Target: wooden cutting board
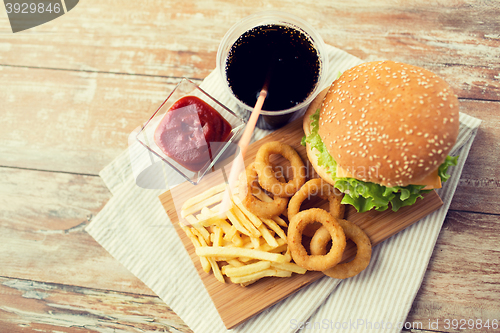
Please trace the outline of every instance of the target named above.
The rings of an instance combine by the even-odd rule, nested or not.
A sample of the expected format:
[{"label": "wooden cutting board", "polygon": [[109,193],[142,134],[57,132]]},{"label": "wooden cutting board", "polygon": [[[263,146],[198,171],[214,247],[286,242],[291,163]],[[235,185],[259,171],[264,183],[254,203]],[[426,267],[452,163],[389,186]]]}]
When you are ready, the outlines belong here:
[{"label": "wooden cutting board", "polygon": [[[184,232],[179,226],[180,218],[177,213],[185,200],[213,186],[224,182],[221,172],[215,172],[205,176],[204,180],[198,185],[193,185],[187,182],[177,186],[172,191],[168,191],[159,196],[161,202],[192,260],[223,322],[228,329],[232,328],[281,300],[294,293],[301,288],[315,281],[324,276],[321,272],[310,271],[303,275],[295,274],[288,278],[265,278],[249,286],[245,287],[228,282],[224,284],[216,280],[212,274],[203,271],[193,245]],[[424,199],[411,206],[402,208],[396,213],[392,211],[357,213],[352,207],[348,206],[346,210],[346,219],[358,224],[369,236],[374,246],[416,222],[437,209],[443,204],[436,192],[432,191],[425,195]],[[306,150],[300,143],[301,139],[304,134],[302,128],[302,119],[298,119],[249,146],[246,154],[245,166],[253,161],[258,149],[263,143],[271,141],[280,141],[288,144],[295,148],[306,164],[313,177],[315,173],[306,156]],[[344,260],[355,255],[355,246],[345,249]],[[320,207],[328,208],[327,202],[320,202]]]}]

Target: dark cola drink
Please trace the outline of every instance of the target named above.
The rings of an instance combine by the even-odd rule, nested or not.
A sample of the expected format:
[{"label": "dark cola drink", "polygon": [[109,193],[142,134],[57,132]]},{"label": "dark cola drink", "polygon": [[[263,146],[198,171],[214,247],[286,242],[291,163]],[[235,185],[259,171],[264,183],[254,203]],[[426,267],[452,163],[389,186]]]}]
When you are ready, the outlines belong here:
[{"label": "dark cola drink", "polygon": [[[298,105],[308,98],[316,87],[320,74],[320,57],[310,37],[302,30],[294,27],[276,24],[268,24],[254,27],[241,35],[231,47],[226,60],[225,68],[228,84],[234,95],[245,104],[252,107],[256,103],[258,95],[267,79],[269,83],[268,93],[262,109],[266,111],[274,111],[278,112],[292,108]],[[281,115],[263,115],[264,120],[270,128],[279,127],[286,123],[293,113],[289,113]]]}]

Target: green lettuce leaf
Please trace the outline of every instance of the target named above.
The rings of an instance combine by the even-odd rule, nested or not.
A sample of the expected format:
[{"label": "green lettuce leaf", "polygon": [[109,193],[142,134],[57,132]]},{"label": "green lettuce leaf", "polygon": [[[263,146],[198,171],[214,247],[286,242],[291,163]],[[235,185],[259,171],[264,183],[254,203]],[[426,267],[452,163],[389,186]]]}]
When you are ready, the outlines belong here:
[{"label": "green lettuce leaf", "polygon": [[365,212],[374,209],[380,211],[388,209],[390,204],[393,211],[397,211],[402,207],[414,204],[418,198],[422,198],[424,185],[411,185],[403,187],[388,187],[374,183],[361,181],[353,178],[337,178],[335,181],[335,187],[345,193],[342,203],[353,205],[359,212]]},{"label": "green lettuce leaf", "polygon": [[[414,204],[418,198],[423,198],[422,194],[429,192],[429,190],[423,190],[424,185],[410,185],[403,187],[398,186],[394,187],[388,187],[369,182],[366,182],[352,178],[336,178],[337,163],[328,152],[318,133],[319,125],[319,108],[314,114],[310,116],[311,122],[311,134],[302,138],[301,144],[305,145],[307,143],[317,150],[318,161],[318,165],[326,169],[329,174],[335,182],[335,187],[345,194],[342,203],[354,206],[358,212],[365,212],[374,209],[378,211],[383,211],[391,207],[392,211],[397,211],[402,207]],[[446,172],[449,166],[457,164],[457,157],[452,157],[448,156],[445,161],[439,168],[438,173],[443,183],[450,177]]]},{"label": "green lettuce leaf", "polygon": [[440,177],[442,182],[445,182],[449,179],[450,175],[446,173],[448,172],[447,171],[450,166],[456,166],[457,164],[458,156],[453,157],[449,156],[447,156],[444,162],[439,166],[438,170],[438,174]]},{"label": "green lettuce leaf", "polygon": [[311,132],[307,137],[303,138],[302,142],[308,143],[317,150],[318,161],[318,165],[324,167],[327,171],[332,177],[332,178],[336,178],[337,163],[329,153],[326,148],[318,132],[319,128],[319,108],[314,114],[310,116],[311,122],[310,126]]}]

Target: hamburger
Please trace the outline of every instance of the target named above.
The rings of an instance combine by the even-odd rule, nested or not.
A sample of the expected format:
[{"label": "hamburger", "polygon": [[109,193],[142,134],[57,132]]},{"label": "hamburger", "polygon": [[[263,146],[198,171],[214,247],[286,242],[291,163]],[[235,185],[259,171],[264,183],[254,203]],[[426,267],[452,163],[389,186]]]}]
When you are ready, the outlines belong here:
[{"label": "hamburger", "polygon": [[381,211],[390,208],[395,211],[404,206],[412,205],[427,191],[438,188],[450,177],[445,173],[450,165],[456,165],[457,157],[447,156],[457,140],[459,129],[459,112],[458,99],[448,84],[434,73],[419,67],[392,61],[375,61],[361,64],[346,71],[313,101],[306,112],[303,123],[305,135],[301,143],[307,146],[307,156],[319,176],[345,194],[342,202],[354,206],[360,213],[373,209]]}]

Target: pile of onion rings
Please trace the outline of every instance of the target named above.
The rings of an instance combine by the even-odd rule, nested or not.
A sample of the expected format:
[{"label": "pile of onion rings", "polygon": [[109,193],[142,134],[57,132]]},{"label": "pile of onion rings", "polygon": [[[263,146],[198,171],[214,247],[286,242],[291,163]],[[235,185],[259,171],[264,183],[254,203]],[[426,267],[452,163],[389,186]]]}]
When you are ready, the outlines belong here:
[{"label": "pile of onion rings", "polygon": [[[294,262],[298,265],[309,270],[323,271],[335,266],[342,260],[342,256],[346,245],[346,238],[343,229],[332,215],[323,209],[314,208],[298,212],[290,221],[288,228],[288,245]],[[313,222],[320,222],[323,226],[324,230],[327,230],[332,241],[332,247],[328,253],[308,255],[306,250],[302,243],[302,232],[307,225]]]},{"label": "pile of onion rings", "polygon": [[[365,269],[369,264],[371,257],[372,248],[370,240],[364,231],[358,225],[346,220],[341,219],[337,221],[341,226],[345,234],[346,238],[350,239],[357,245],[357,252],[355,258],[349,262],[336,265],[326,270],[321,270],[324,274],[337,279],[343,279],[355,276]],[[326,247],[331,238],[328,229],[322,227],[317,230],[312,239],[310,245],[311,255],[324,255],[326,252]]]},{"label": "pile of onion rings", "polygon": [[[321,271],[326,275],[334,278],[343,279],[357,275],[367,267],[371,259],[371,243],[369,238],[361,228],[353,223],[344,219],[345,207],[341,204],[342,194],[332,186],[321,179],[312,179],[306,182],[306,168],[298,153],[290,146],[277,141],[264,143],[257,152],[255,162],[250,164],[245,171],[244,183],[246,187],[242,199],[243,204],[253,213],[262,218],[270,218],[282,215],[287,216],[289,221],[287,233],[287,239],[289,252],[296,264],[308,270]],[[281,155],[290,162],[292,170],[292,177],[288,180],[278,172],[276,166],[272,164],[269,156],[274,154]],[[317,196],[329,202],[329,212],[323,209],[317,208],[301,210],[301,204],[312,196]],[[357,245],[357,252],[355,258],[349,262],[341,264],[347,239],[351,239]],[[303,235],[311,237],[309,255],[303,243]]]},{"label": "pile of onion rings", "polygon": [[[341,204],[343,194],[339,191],[318,177],[317,179],[311,179],[302,186],[290,200],[288,207],[288,217],[290,221],[300,210],[301,204],[312,196],[316,195],[325,200],[329,200],[329,211],[334,217],[339,219],[343,218],[345,211],[345,206]],[[307,225],[303,233],[311,238],[314,234],[314,233],[321,225],[317,223],[312,223]]]},{"label": "pile of onion rings", "polygon": [[[257,153],[255,162],[250,164],[246,169],[246,190],[241,192],[245,195],[242,199],[245,206],[253,213],[264,218],[270,218],[282,214],[286,214],[287,205],[290,197],[305,183],[306,177],[306,168],[298,153],[291,146],[277,141],[264,143],[259,149]],[[285,178],[270,161],[270,156],[274,154],[281,155],[291,163],[292,178],[288,182]],[[268,193],[274,198],[271,201]]]},{"label": "pile of onion rings", "polygon": [[[260,185],[267,191],[278,197],[290,197],[296,193],[301,186],[305,183],[306,175],[306,169],[302,160],[294,148],[286,144],[276,141],[263,144],[259,149],[256,156],[255,165],[255,169],[258,173]],[[270,162],[270,155],[279,154],[289,161],[292,167],[293,177],[286,183],[280,182],[280,180],[276,177]]]},{"label": "pile of onion rings", "polygon": [[[344,279],[357,275],[367,267],[371,259],[371,243],[369,238],[361,228],[352,222],[343,219],[344,213],[344,206],[340,203],[341,198],[330,185],[319,179],[312,179],[305,183],[290,200],[288,207],[288,215],[290,222],[288,229],[288,243],[293,260],[300,266],[310,270],[318,270],[331,277],[339,279]],[[304,200],[316,194],[329,202],[330,213],[324,210],[316,208],[300,211],[300,206]],[[318,221],[322,226],[314,232],[310,244],[310,255],[308,255],[302,243],[302,236],[306,227]],[[340,264],[345,246],[346,238],[352,240],[357,246],[356,256],[352,261]],[[327,244],[332,241],[331,248],[327,254]],[[342,233],[341,237],[338,233],[338,226]],[[337,263],[332,258],[338,259]]]},{"label": "pile of onion rings", "polygon": [[[264,218],[270,218],[274,216],[278,216],[284,212],[287,208],[287,204],[289,199],[277,196],[274,196],[274,200],[269,202],[258,199],[263,193],[258,183],[258,176],[254,166],[256,163],[251,163],[246,169],[246,181],[247,187],[246,191],[241,191],[242,193],[246,193],[242,201],[245,206],[252,212],[258,216]],[[284,181],[284,177],[282,175],[278,180]],[[271,169],[275,169],[271,165]]]}]

